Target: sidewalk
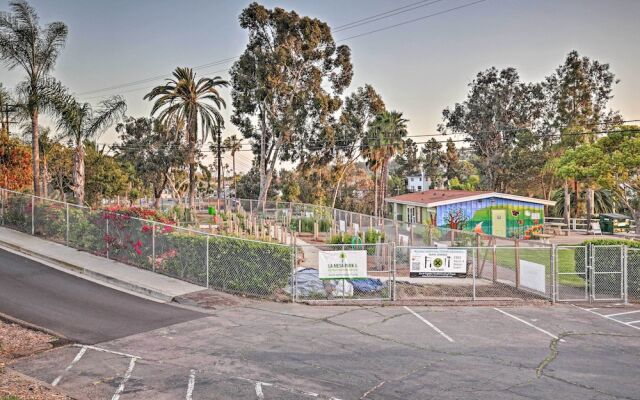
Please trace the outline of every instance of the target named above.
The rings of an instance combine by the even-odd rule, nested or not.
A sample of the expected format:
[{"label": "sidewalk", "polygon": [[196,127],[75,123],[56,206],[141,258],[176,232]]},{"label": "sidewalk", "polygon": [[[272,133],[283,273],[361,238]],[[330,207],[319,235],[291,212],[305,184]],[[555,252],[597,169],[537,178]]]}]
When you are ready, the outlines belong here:
[{"label": "sidewalk", "polygon": [[45,240],[20,232],[0,227],[0,245],[55,264],[60,267],[69,271],[86,275],[95,279],[103,281],[121,288],[165,301],[171,301],[173,298],[205,289],[202,287],[163,275],[124,264],[56,243]]}]

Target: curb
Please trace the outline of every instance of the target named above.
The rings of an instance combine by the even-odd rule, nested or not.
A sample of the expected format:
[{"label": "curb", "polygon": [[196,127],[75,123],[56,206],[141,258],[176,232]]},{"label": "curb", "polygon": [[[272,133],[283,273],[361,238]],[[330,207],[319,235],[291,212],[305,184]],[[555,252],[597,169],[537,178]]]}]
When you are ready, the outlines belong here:
[{"label": "curb", "polygon": [[298,301],[298,304],[305,304],[311,306],[374,306],[383,307],[406,306],[444,306],[448,307],[455,306],[480,307],[512,307],[535,306],[544,307],[553,305],[549,301],[533,299],[529,300],[514,298],[479,298],[474,301],[470,299],[418,299],[396,300],[392,301],[388,300],[359,300],[355,301],[343,300],[304,300]]},{"label": "curb", "polygon": [[65,336],[59,333],[44,327],[34,324],[25,321],[7,314],[0,312],[0,320],[5,322],[15,324],[31,330],[38,331],[57,338],[58,345],[62,345],[74,342],[70,340]]},{"label": "curb", "polygon": [[172,302],[174,298],[173,297],[162,292],[137,285],[100,273],[78,266],[56,258],[38,253],[21,247],[12,243],[0,240],[0,245],[7,247],[19,252],[41,260],[53,263],[62,268],[91,277],[124,289],[161,300],[165,302]]}]

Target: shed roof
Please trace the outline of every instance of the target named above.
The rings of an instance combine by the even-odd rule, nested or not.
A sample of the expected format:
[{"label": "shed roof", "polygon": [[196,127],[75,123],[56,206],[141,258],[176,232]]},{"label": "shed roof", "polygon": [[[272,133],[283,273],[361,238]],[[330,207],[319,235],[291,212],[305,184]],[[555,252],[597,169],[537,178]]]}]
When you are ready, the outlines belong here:
[{"label": "shed roof", "polygon": [[422,206],[423,207],[433,207],[458,203],[466,201],[479,200],[493,197],[517,201],[521,201],[550,206],[555,205],[555,202],[547,200],[501,193],[497,192],[485,191],[446,190],[441,190],[435,189],[421,192],[409,193],[385,199],[388,203],[393,203]]}]

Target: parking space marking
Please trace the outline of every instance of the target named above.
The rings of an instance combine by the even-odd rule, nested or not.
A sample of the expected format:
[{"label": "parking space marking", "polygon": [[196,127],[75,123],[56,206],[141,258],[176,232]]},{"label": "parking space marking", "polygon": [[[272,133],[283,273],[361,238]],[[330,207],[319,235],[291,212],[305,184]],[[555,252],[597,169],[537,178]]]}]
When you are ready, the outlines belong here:
[{"label": "parking space marking", "polygon": [[634,321],[628,322],[628,324],[633,324],[640,323],[640,320],[638,320]]},{"label": "parking space marking", "polygon": [[635,311],[630,311],[617,313],[611,314],[607,314],[607,317],[611,317],[630,314],[637,313],[639,313],[640,311],[640,310],[633,310]]},{"label": "parking space marking", "polygon": [[[539,331],[552,338],[557,340],[558,338],[557,336],[537,326],[536,326],[529,322],[509,313],[503,310],[496,308],[493,309],[516,320]],[[561,342],[564,342],[564,339],[560,339]]]},{"label": "parking space marking", "polygon": [[186,400],[192,400],[192,396],[195,385],[195,375],[196,371],[195,369],[191,369],[190,371],[186,396]]},{"label": "parking space marking", "polygon": [[[628,322],[625,322],[612,317],[609,315],[601,314],[591,310],[574,305],[573,306],[579,309],[599,316],[608,320],[616,322],[634,329],[640,330],[640,326],[636,326]],[[640,322],[640,321],[634,321],[634,323],[636,322]]]},{"label": "parking space marking", "polygon": [[264,398],[264,394],[262,388],[263,385],[267,386],[271,386],[271,384],[263,382],[257,381],[255,384],[255,389],[256,395],[259,400],[263,400]]},{"label": "parking space marking", "polygon": [[430,322],[414,311],[405,305],[404,308],[430,327],[450,342],[454,342],[454,340]]},{"label": "parking space marking", "polygon": [[128,358],[132,358],[141,359],[141,357],[125,353],[109,350],[89,345],[82,345],[74,344],[75,347],[85,347],[88,349],[111,354],[123,356]]},{"label": "parking space marking", "polygon": [[87,351],[87,347],[86,346],[82,346],[76,356],[69,365],[65,368],[64,372],[54,379],[54,380],[51,385],[54,387],[58,385],[64,374],[70,370],[73,366],[75,364],[81,359],[86,352]]},{"label": "parking space marking", "polygon": [[125,385],[131,376],[133,370],[135,366],[136,360],[139,358],[135,357],[132,357],[130,361],[129,366],[119,386],[113,396],[111,400],[119,400],[120,396],[120,395],[124,389]]}]

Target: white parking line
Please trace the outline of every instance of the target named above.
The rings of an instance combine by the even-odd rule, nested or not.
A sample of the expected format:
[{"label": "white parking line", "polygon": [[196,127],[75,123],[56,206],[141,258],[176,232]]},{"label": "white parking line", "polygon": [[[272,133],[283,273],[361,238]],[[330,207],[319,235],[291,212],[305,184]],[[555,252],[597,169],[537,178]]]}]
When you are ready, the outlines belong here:
[{"label": "white parking line", "polygon": [[627,322],[629,324],[633,324],[640,323],[640,320],[635,321]]},{"label": "white parking line", "polygon": [[630,323],[622,321],[619,320],[610,316],[598,313],[593,311],[589,309],[587,309],[574,305],[573,306],[575,307],[582,310],[599,316],[609,320],[612,321],[616,322],[629,327],[640,330],[640,326],[635,326]]},{"label": "white parking line", "polygon": [[191,369],[190,371],[186,396],[186,400],[192,400],[192,396],[195,385],[195,373],[196,373],[195,369]]},{"label": "white parking line", "polygon": [[[543,329],[534,325],[531,323],[518,317],[500,309],[496,308],[493,309],[516,320],[521,322],[528,326],[529,326],[555,339],[558,339],[558,337]],[[564,339],[560,339],[561,342],[564,342]]]},{"label": "white parking line", "polygon": [[129,379],[135,366],[135,363],[137,359],[138,358],[132,357],[130,361],[129,366],[124,376],[122,381],[113,396],[111,400],[119,400],[120,396],[120,395],[124,389],[126,383]]},{"label": "white parking line", "polygon": [[77,345],[76,343],[75,347],[85,347],[89,349],[101,352],[112,354],[123,356],[128,358],[132,358],[141,359],[141,357],[129,354],[105,349],[89,345]]},{"label": "white parking line", "polygon": [[80,360],[85,353],[87,349],[87,347],[86,346],[82,346],[76,356],[72,361],[65,369],[63,373],[56,378],[54,380],[51,385],[54,387],[58,385],[58,384],[62,378],[64,373],[68,372],[73,366],[75,364]]},{"label": "white parking line", "polygon": [[450,342],[454,342],[454,340],[430,322],[418,314],[408,307],[404,306],[405,309],[407,310],[423,322],[429,326],[438,333]]},{"label": "white parking line", "polygon": [[264,394],[262,390],[262,386],[264,385],[267,386],[271,386],[271,384],[263,382],[258,381],[256,382],[255,383],[255,389],[256,395],[259,400],[263,400],[264,398]]},{"label": "white parking line", "polygon": [[640,311],[640,310],[633,310],[635,311],[619,312],[621,313],[608,314],[605,316],[610,317],[611,317],[630,314],[637,313],[639,313]]}]

